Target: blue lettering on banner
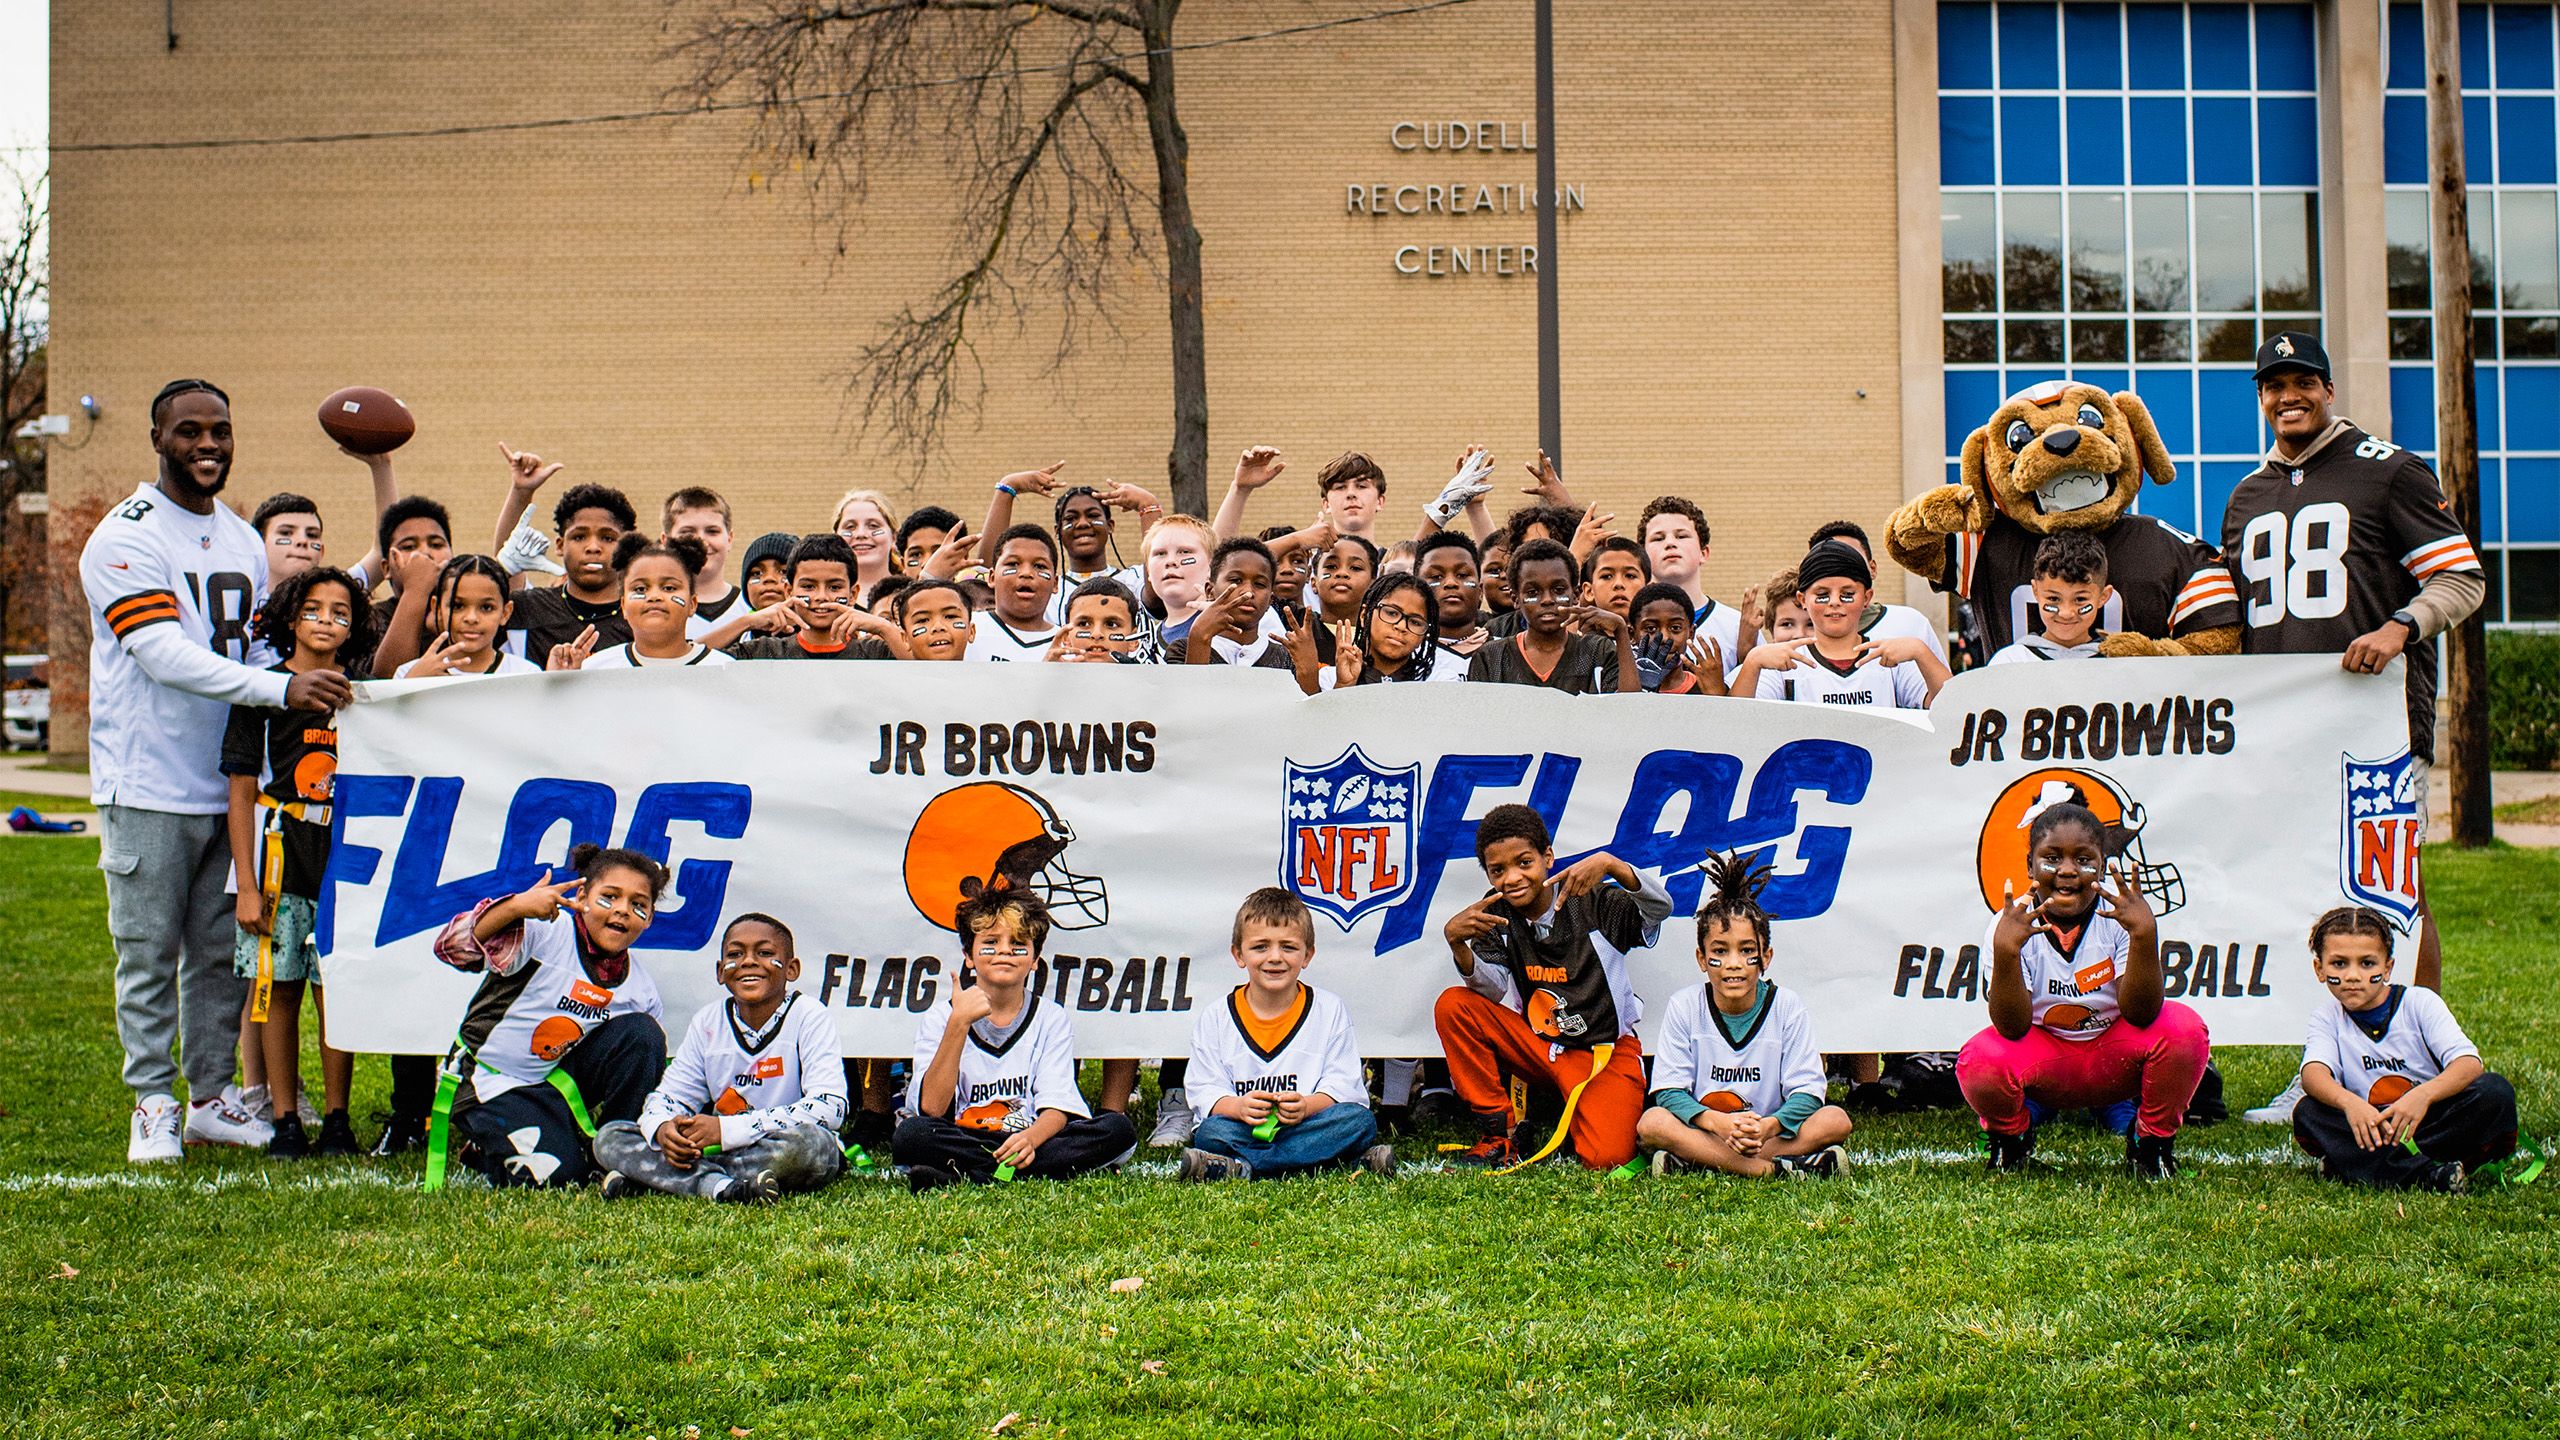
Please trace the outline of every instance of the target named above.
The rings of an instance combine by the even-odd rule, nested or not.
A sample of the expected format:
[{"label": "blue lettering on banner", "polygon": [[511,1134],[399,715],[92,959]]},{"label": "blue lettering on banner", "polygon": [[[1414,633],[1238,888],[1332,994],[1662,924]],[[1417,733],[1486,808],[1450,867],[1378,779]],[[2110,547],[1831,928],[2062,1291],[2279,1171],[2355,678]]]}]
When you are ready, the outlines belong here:
[{"label": "blue lettering on banner", "polygon": [[[613,787],[598,782],[547,777],[529,779],[516,788],[490,868],[443,882],[463,778],[339,774],[333,822],[338,832],[323,884],[321,953],[333,950],[334,890],[338,884],[368,885],[380,871],[382,851],[344,840],[347,819],[406,817],[371,944],[378,948],[438,927],[483,900],[514,893],[537,881],[545,869],[566,874],[568,852],[580,843],[609,844],[619,799]],[[753,805],[750,787],[725,781],[651,784],[639,793],[622,844],[672,866],[676,904],[659,911],[637,948],[689,951],[707,944],[717,930],[732,862],[694,858],[673,861],[671,828],[678,823],[700,824],[706,839],[743,839]],[[567,841],[544,857],[552,834],[566,824]]]},{"label": "blue lettering on banner", "polygon": [[[1745,767],[1738,756],[1666,749],[1643,756],[1630,780],[1629,795],[1605,848],[1632,866],[1662,874],[1678,914],[1694,914],[1703,893],[1703,873],[1697,868],[1709,853],[1739,851],[1767,863],[1780,843],[1792,838],[1796,868],[1773,877],[1761,898],[1774,916],[1807,919],[1826,912],[1834,901],[1852,836],[1849,826],[1803,824],[1796,797],[1808,791],[1844,807],[1862,802],[1874,772],[1873,755],[1863,747],[1829,739],[1801,739],[1776,747],[1752,778],[1745,808],[1736,816],[1733,805]],[[1439,881],[1450,864],[1473,864],[1476,817],[1469,813],[1478,790],[1516,788],[1529,773],[1529,755],[1445,755],[1434,767],[1421,814],[1411,892],[1386,913],[1374,949],[1383,954],[1421,938]],[[1549,752],[1541,756],[1527,803],[1554,829],[1560,824],[1582,761]],[[1677,830],[1664,831],[1660,822],[1675,800],[1686,800]],[[1559,856],[1559,868],[1582,856]]]}]

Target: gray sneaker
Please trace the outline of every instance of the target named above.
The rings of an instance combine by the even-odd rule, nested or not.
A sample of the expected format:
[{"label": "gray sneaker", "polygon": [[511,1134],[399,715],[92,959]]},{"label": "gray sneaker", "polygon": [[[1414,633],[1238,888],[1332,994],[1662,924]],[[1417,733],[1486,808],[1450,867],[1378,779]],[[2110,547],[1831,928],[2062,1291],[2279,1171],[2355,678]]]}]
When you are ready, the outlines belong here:
[{"label": "gray sneaker", "polygon": [[1653,1154],[1650,1164],[1650,1173],[1657,1178],[1688,1173],[1696,1167],[1668,1150],[1658,1150]]},{"label": "gray sneaker", "polygon": [[1773,1160],[1779,1177],[1791,1179],[1835,1179],[1849,1168],[1845,1149],[1835,1144],[1801,1156],[1780,1156]]},{"label": "gray sneaker", "polygon": [[1360,1160],[1362,1166],[1367,1172],[1382,1176],[1393,1176],[1397,1171],[1398,1163],[1394,1147],[1386,1143],[1374,1144],[1363,1151]]},{"label": "gray sneaker", "polygon": [[1149,1148],[1171,1148],[1187,1146],[1195,1132],[1196,1122],[1183,1089],[1176,1088],[1162,1092],[1155,1124],[1146,1141]]},{"label": "gray sneaker", "polygon": [[2243,1119],[2249,1123],[2273,1125],[2290,1125],[2296,1105],[2305,1095],[2298,1071],[2286,1088],[2264,1106],[2249,1109],[2243,1112]]},{"label": "gray sneaker", "polygon": [[1195,1148],[1185,1148],[1181,1154],[1177,1178],[1184,1181],[1197,1182],[1230,1180],[1250,1180],[1253,1171],[1247,1162]]}]

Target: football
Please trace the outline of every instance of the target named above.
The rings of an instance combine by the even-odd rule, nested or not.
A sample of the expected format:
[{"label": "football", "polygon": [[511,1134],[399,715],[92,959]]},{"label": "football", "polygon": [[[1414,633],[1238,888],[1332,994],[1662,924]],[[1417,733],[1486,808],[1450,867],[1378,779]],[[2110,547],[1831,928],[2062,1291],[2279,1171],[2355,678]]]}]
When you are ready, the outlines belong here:
[{"label": "football", "polygon": [[318,415],[319,425],[335,442],[361,455],[380,455],[396,449],[415,436],[414,416],[399,399],[376,387],[354,386],[335,391],[322,402]]}]

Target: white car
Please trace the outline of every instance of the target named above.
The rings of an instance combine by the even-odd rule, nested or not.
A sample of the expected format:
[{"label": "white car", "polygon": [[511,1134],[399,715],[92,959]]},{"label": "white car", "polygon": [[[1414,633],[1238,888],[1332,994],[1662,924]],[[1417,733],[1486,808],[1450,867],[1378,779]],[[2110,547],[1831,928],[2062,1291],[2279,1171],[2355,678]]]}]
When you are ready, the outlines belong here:
[{"label": "white car", "polygon": [[47,677],[48,656],[41,654],[18,654],[5,657],[5,715],[0,717],[0,736],[10,748],[45,749],[49,739],[50,695]]}]

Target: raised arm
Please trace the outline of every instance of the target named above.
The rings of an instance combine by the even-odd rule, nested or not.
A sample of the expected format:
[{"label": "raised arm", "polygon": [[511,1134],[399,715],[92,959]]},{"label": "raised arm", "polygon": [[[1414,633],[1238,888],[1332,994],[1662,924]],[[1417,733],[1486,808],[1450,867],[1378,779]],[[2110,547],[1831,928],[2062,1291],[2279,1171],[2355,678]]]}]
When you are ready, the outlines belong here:
[{"label": "raised arm", "polygon": [[1245,512],[1251,493],[1277,478],[1285,469],[1286,463],[1274,446],[1259,445],[1246,448],[1240,455],[1233,480],[1214,517],[1212,527],[1218,540],[1223,542],[1242,533]]}]

